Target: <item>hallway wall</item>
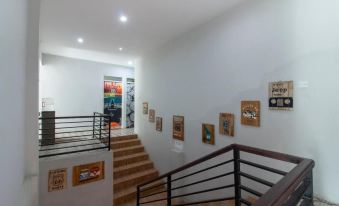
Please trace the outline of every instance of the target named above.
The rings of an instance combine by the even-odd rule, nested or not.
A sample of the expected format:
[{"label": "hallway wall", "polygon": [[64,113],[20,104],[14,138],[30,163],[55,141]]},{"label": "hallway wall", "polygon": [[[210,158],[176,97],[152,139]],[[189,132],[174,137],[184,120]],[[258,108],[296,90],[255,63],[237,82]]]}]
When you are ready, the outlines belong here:
[{"label": "hallway wall", "polygon": [[[121,77],[123,78],[124,89],[126,86],[126,78],[134,78],[134,69],[129,67],[117,66],[117,65],[102,63],[83,60],[64,57],[46,54],[42,54],[42,65],[40,71],[40,105],[41,103],[41,99],[50,97],[54,99],[55,105],[56,115],[59,116],[86,115],[90,115],[94,112],[103,112],[104,90],[104,76]],[[122,124],[125,125],[125,107],[123,106],[122,117]],[[123,103],[122,105],[125,105],[126,95],[123,95]],[[126,94],[126,88],[122,93]]]},{"label": "hallway wall", "polygon": [[[339,121],[339,87],[337,83],[339,75],[339,12],[338,14],[339,2],[335,0],[253,0],[241,4],[219,17],[184,34],[143,57],[138,64],[136,71],[136,130],[146,147],[157,168],[163,173],[176,167],[178,162],[189,162],[234,142],[310,158],[316,161],[314,176],[316,194],[330,201],[339,203],[338,177],[339,167],[334,161],[339,155],[336,126]],[[280,80],[293,80],[295,85],[294,94],[294,111],[268,111],[268,82]],[[240,100],[261,100],[262,114],[261,127],[257,128],[240,125]],[[172,117],[177,114],[185,116],[185,131],[184,154],[175,156],[172,150]],[[220,112],[231,112],[236,114],[235,138],[220,136],[218,132],[218,116]],[[155,125],[148,122],[148,117],[142,114],[142,102],[149,102],[149,108],[156,110],[156,116],[163,116],[163,133],[155,132]],[[213,123],[216,127],[216,145],[212,146],[201,143],[201,123]]]}]

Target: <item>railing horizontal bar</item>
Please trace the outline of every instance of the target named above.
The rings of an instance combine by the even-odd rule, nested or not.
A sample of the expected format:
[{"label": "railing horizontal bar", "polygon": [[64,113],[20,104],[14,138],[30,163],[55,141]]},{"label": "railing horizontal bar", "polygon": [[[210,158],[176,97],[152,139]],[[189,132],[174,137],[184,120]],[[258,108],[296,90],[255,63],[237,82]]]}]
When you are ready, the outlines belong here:
[{"label": "railing horizontal bar", "polygon": [[234,187],[234,184],[230,184],[232,185],[229,185],[218,187],[208,189],[204,190],[202,190],[190,193],[185,193],[187,194],[173,196],[172,199],[175,198],[177,198],[187,196],[199,194],[208,192],[213,191],[224,189],[231,188],[229,187]]},{"label": "railing horizontal bar", "polygon": [[84,132],[92,132],[95,130],[91,129],[93,130],[83,130],[75,131],[61,132],[52,133],[48,133],[38,134],[41,135],[46,135],[61,134],[67,134],[71,133]]},{"label": "railing horizontal bar", "polygon": [[93,148],[88,149],[78,150],[71,151],[59,153],[48,154],[44,155],[39,155],[39,158],[48,157],[62,155],[68,154],[77,153],[83,152],[97,150],[102,149],[106,149],[109,147],[107,146],[103,147]]},{"label": "railing horizontal bar", "polygon": [[147,191],[151,189],[152,189],[168,184],[165,182],[160,184],[159,184],[146,188],[142,190],[140,190],[140,193]]},{"label": "railing horizontal bar", "polygon": [[[56,142],[52,144],[45,144],[43,145],[39,144],[39,146],[48,146],[61,144],[65,144],[77,142],[88,141],[97,141],[97,139],[90,139],[87,138],[83,139],[75,139],[65,140],[65,142]],[[56,138],[56,140],[60,139],[62,140],[66,138]]]},{"label": "railing horizontal bar", "polygon": [[202,201],[194,202],[179,204],[172,205],[175,206],[185,206],[189,205],[202,204],[206,203],[219,202],[231,200],[233,200],[236,198],[232,197],[229,197],[225,198],[213,199]]},{"label": "railing horizontal bar", "polygon": [[146,195],[147,196],[142,196],[138,198],[141,198],[139,199],[148,197],[152,196],[163,193],[167,192],[167,190],[163,190],[163,191],[158,192]]},{"label": "railing horizontal bar", "polygon": [[186,187],[187,187],[198,184],[212,180],[227,176],[232,175],[230,174],[234,174],[233,170],[232,172],[231,172],[224,174],[216,176],[202,180],[188,184],[181,186],[171,189],[171,190],[175,190],[180,189]]},{"label": "railing horizontal bar", "polygon": [[88,144],[76,145],[61,147],[51,148],[38,150],[41,151],[48,151],[55,150],[64,149],[68,148],[79,147],[79,148],[85,146],[95,145],[104,144],[100,142],[101,143],[94,143]]},{"label": "railing horizontal bar", "polygon": [[243,172],[239,172],[240,175],[247,178],[260,183],[270,187],[274,186],[274,183],[272,183],[268,181],[262,179],[251,175]]},{"label": "railing horizontal bar", "polygon": [[55,140],[69,139],[79,137],[86,137],[93,136],[93,134],[89,134],[87,135],[80,135],[74,136],[60,137],[56,137]]},{"label": "railing horizontal bar", "polygon": [[150,201],[144,202],[140,202],[140,204],[146,204],[155,202],[167,200],[167,198],[162,198],[164,199],[158,199]]},{"label": "railing horizontal bar", "polygon": [[46,131],[50,130],[65,129],[78,128],[82,128],[93,127],[93,125],[90,125],[86,126],[80,126],[66,127],[51,128],[43,129],[38,129],[40,130],[45,131],[48,130]]},{"label": "railing horizontal bar", "polygon": [[248,192],[258,197],[261,197],[263,194],[250,188],[243,185],[238,186],[243,190]]},{"label": "railing horizontal bar", "polygon": [[220,163],[216,165],[203,169],[192,173],[178,178],[172,180],[172,182],[188,177],[202,172],[215,168],[220,166],[225,165],[229,163],[234,161],[234,159],[230,159],[232,160],[229,160],[225,162]]},{"label": "railing horizontal bar", "polygon": [[240,159],[239,161],[244,164],[252,166],[258,168],[268,171],[284,176],[288,173],[277,169],[272,168],[259,164]]},{"label": "railing horizontal bar", "polygon": [[240,201],[241,202],[247,205],[247,206],[251,206],[253,204],[247,200],[241,198]]},{"label": "railing horizontal bar", "polygon": [[102,117],[106,117],[109,115],[102,115],[98,116],[67,116],[51,117],[39,117],[39,120],[43,120],[54,119],[82,119],[87,118]]},{"label": "railing horizontal bar", "polygon": [[[47,125],[48,124],[66,124],[81,123],[91,123],[94,121],[71,121],[73,122],[67,121],[69,122],[45,122],[43,123]],[[40,124],[41,125],[42,125],[41,121]]]},{"label": "railing horizontal bar", "polygon": [[213,158],[222,154],[224,154],[230,151],[234,148],[234,144],[227,146],[210,154],[196,160],[185,165],[174,170],[164,174],[158,177],[144,183],[138,186],[143,186],[155,181],[158,180],[162,179],[170,175],[180,172],[203,162]]}]

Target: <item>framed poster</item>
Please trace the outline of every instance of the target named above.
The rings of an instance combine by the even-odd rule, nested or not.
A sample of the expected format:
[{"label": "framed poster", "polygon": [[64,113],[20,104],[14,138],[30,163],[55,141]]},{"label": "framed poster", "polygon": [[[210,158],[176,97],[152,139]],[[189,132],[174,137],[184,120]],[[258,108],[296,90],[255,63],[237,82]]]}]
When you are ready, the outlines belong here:
[{"label": "framed poster", "polygon": [[162,130],[162,117],[156,117],[156,131],[157,131],[161,132]]},{"label": "framed poster", "polygon": [[260,127],[260,101],[242,101],[241,104],[241,124],[246,125],[258,127]]},{"label": "framed poster", "polygon": [[50,170],[49,172],[48,179],[48,192],[50,192],[62,190],[67,188],[67,168],[63,168],[63,169]]},{"label": "framed poster", "polygon": [[234,136],[234,114],[228,113],[220,113],[219,118],[219,132],[221,135]]},{"label": "framed poster", "polygon": [[104,161],[99,161],[101,162],[97,162],[83,165],[75,166],[73,168],[73,186],[76,186],[93,182],[98,181],[104,179]]},{"label": "framed poster", "polygon": [[150,109],[149,112],[149,122],[154,123],[155,121],[155,110],[154,109]]},{"label": "framed poster", "polygon": [[184,116],[175,116],[177,115],[173,116],[173,138],[176,139],[183,141],[184,141]]},{"label": "framed poster", "polygon": [[143,114],[146,114],[147,116],[148,112],[148,104],[149,103],[145,102],[143,104]]},{"label": "framed poster", "polygon": [[122,112],[122,82],[122,78],[118,77],[111,77],[105,76],[104,79],[104,114],[112,116],[111,117],[111,128],[120,128],[121,126]]},{"label": "framed poster", "polygon": [[210,124],[202,124],[202,139],[203,143],[214,145],[215,145],[215,136],[214,125]]},{"label": "framed poster", "polygon": [[293,81],[280,81],[278,82],[270,82],[269,85],[269,109],[274,110],[293,110]]}]

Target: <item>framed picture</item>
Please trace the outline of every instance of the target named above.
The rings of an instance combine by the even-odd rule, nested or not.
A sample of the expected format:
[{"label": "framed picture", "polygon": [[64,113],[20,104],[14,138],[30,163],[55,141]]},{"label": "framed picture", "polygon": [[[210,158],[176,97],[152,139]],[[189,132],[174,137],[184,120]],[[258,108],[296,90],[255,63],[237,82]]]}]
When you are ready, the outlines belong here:
[{"label": "framed picture", "polygon": [[234,136],[234,114],[228,113],[220,113],[219,118],[219,132],[221,135]]},{"label": "framed picture", "polygon": [[260,101],[242,101],[241,104],[241,124],[246,125],[258,127],[260,127]]},{"label": "framed picture", "polygon": [[97,162],[83,165],[75,166],[73,168],[73,186],[76,186],[93,182],[98,181],[104,179],[104,161],[99,161],[101,162]]},{"label": "framed picture", "polygon": [[58,191],[67,188],[67,168],[63,168],[63,169],[50,170],[49,172],[48,179],[48,192]]},{"label": "framed picture", "polygon": [[156,117],[156,131],[157,131],[161,132],[162,130],[162,117]]},{"label": "framed picture", "polygon": [[183,141],[184,141],[184,116],[173,116],[173,138],[176,139]]},{"label": "framed picture", "polygon": [[274,110],[293,110],[293,81],[280,81],[278,82],[270,82],[269,85],[269,109]]},{"label": "framed picture", "polygon": [[210,124],[202,124],[202,139],[203,143],[214,145],[215,145],[215,136],[214,125]]},{"label": "framed picture", "polygon": [[148,104],[149,103],[145,102],[143,104],[143,114],[146,114],[147,116],[148,112]]},{"label": "framed picture", "polygon": [[154,109],[150,109],[149,112],[149,122],[154,123],[155,121],[155,110]]}]

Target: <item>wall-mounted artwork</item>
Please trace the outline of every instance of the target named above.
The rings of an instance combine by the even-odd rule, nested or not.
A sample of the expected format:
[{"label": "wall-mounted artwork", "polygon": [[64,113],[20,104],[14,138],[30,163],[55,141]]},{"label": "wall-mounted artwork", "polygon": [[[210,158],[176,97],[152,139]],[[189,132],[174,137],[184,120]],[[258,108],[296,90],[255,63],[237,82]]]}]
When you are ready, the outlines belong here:
[{"label": "wall-mounted artwork", "polygon": [[148,113],[148,104],[149,103],[145,102],[143,104],[143,114],[147,115]]},{"label": "wall-mounted artwork", "polygon": [[269,85],[269,108],[273,110],[293,110],[293,81],[281,81],[279,82],[270,82]]},{"label": "wall-mounted artwork", "polygon": [[246,125],[258,127],[260,127],[260,101],[242,101],[241,104],[241,124]]},{"label": "wall-mounted artwork", "polygon": [[221,135],[234,136],[234,114],[226,113],[220,113],[219,118],[219,132]]},{"label": "wall-mounted artwork", "polygon": [[83,165],[75,166],[73,168],[73,186],[76,186],[101,180],[104,179],[104,161],[99,161],[101,162],[97,162]]},{"label": "wall-mounted artwork", "polygon": [[105,77],[104,86],[104,114],[110,115],[112,117],[111,122],[111,127],[114,128],[120,128],[121,126],[122,110],[122,78],[114,77]]},{"label": "wall-mounted artwork", "polygon": [[48,179],[48,192],[50,192],[62,190],[67,188],[67,168],[63,168],[63,169],[50,170],[49,172]]},{"label": "wall-mounted artwork", "polygon": [[162,130],[162,117],[156,117],[156,131],[157,131],[161,132]]},{"label": "wall-mounted artwork", "polygon": [[134,97],[135,93],[135,88],[134,79],[129,79],[128,77],[127,81],[126,90],[127,97],[126,95],[126,128],[134,128],[134,116],[135,112],[134,111],[135,106],[134,108],[135,99]]},{"label": "wall-mounted artwork", "polygon": [[173,116],[173,138],[176,139],[183,141],[184,141],[184,116]]},{"label": "wall-mounted artwork", "polygon": [[155,121],[155,110],[154,109],[150,109],[149,112],[149,122],[154,123]]},{"label": "wall-mounted artwork", "polygon": [[215,136],[214,125],[210,124],[202,124],[202,140],[204,143],[214,145],[215,143]]}]

